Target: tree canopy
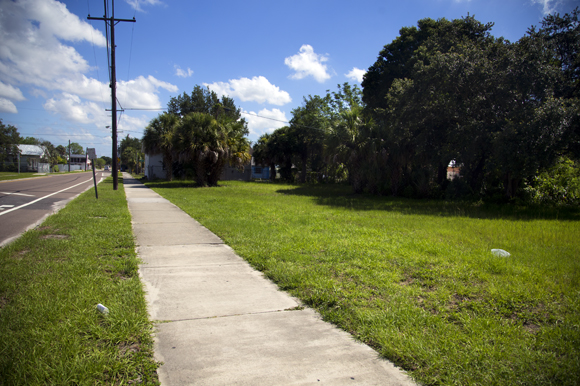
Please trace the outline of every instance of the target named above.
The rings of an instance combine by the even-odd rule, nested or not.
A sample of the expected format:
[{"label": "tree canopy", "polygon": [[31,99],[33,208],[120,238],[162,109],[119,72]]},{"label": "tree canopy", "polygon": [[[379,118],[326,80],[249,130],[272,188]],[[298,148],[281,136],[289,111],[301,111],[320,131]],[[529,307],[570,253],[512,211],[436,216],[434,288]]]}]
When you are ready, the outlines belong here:
[{"label": "tree canopy", "polygon": [[152,120],[145,130],[143,140],[145,152],[163,154],[163,160],[168,180],[173,179],[173,171],[181,165],[182,172],[185,167],[194,170],[196,184],[200,186],[217,186],[221,173],[226,165],[241,167],[250,161],[247,123],[241,116],[240,110],[235,106],[233,99],[226,97],[218,98],[215,92],[196,86],[191,95],[184,94],[180,96],[172,98],[168,104],[168,112],[162,114]]}]

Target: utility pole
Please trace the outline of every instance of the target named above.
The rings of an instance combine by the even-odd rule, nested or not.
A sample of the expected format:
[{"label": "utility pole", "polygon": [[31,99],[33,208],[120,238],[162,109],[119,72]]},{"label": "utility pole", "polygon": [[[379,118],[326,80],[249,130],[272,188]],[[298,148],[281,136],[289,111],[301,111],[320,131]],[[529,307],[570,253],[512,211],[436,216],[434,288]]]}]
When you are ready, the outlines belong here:
[{"label": "utility pole", "polygon": [[115,19],[114,14],[114,0],[112,0],[112,14],[110,18],[107,18],[105,7],[105,15],[101,18],[92,17],[88,15],[88,20],[103,20],[110,29],[111,33],[111,69],[110,84],[112,100],[112,158],[113,180],[113,189],[118,190],[118,166],[117,143],[117,111],[116,88],[115,46],[115,24],[122,21],[125,22],[136,22],[135,18],[131,19]]}]

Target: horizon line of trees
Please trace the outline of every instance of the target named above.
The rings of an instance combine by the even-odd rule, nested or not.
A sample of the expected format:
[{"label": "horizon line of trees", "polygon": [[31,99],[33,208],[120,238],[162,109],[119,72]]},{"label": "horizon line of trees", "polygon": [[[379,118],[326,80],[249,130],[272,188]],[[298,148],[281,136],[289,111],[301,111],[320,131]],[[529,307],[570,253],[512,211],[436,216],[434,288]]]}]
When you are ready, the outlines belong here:
[{"label": "horizon line of trees", "polygon": [[[33,145],[40,146],[44,151],[44,155],[41,159],[41,162],[48,163],[52,169],[57,165],[67,164],[69,153],[80,155],[85,154],[85,150],[78,142],[72,142],[68,144],[56,146],[47,140],[30,137],[22,137],[15,126],[9,124],[5,125],[0,118],[0,171],[16,171],[17,167],[15,163],[17,156],[20,152],[17,145]],[[95,165],[106,164],[111,162],[111,158],[102,156],[100,161]]]}]

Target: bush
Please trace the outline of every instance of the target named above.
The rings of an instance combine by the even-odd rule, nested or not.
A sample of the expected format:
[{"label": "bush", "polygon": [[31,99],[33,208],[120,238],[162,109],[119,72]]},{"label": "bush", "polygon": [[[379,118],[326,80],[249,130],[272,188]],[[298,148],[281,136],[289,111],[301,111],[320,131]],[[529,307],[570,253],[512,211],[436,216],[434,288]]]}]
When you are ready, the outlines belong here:
[{"label": "bush", "polygon": [[59,172],[59,168],[58,165],[54,165],[53,168],[53,172]]},{"label": "bush", "polygon": [[543,171],[535,177],[525,189],[526,194],[532,202],[542,204],[563,204],[576,205],[580,204],[580,165],[567,157],[562,157],[555,166]]}]

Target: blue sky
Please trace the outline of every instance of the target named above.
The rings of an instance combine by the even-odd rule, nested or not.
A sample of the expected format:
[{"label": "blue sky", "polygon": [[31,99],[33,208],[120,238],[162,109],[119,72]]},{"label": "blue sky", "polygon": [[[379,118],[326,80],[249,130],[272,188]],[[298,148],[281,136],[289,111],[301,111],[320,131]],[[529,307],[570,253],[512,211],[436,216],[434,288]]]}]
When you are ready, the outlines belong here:
[{"label": "blue sky", "polygon": [[[531,25],[538,25],[546,13],[567,13],[579,4],[577,0],[455,0],[357,1],[325,0],[259,1],[115,0],[115,18],[136,19],[136,23],[120,22],[116,27],[118,99],[121,107],[128,109],[119,115],[119,140],[127,135],[141,138],[144,127],[162,111],[128,110],[165,108],[170,98],[191,90],[198,84],[234,98],[249,123],[250,140],[255,141],[262,134],[285,124],[275,120],[260,118],[254,115],[289,121],[292,109],[301,105],[306,95],[322,95],[345,82],[360,84],[362,73],[377,60],[379,51],[396,37],[403,26],[414,26],[422,18],[460,18],[469,14],[484,23],[493,22],[492,35],[517,42]],[[0,120],[17,127],[22,135],[46,139],[56,145],[77,142],[83,146],[96,148],[98,156],[111,156],[110,112],[110,95],[104,22],[87,20],[87,15],[102,17],[104,13],[104,0],[0,0]]]}]

